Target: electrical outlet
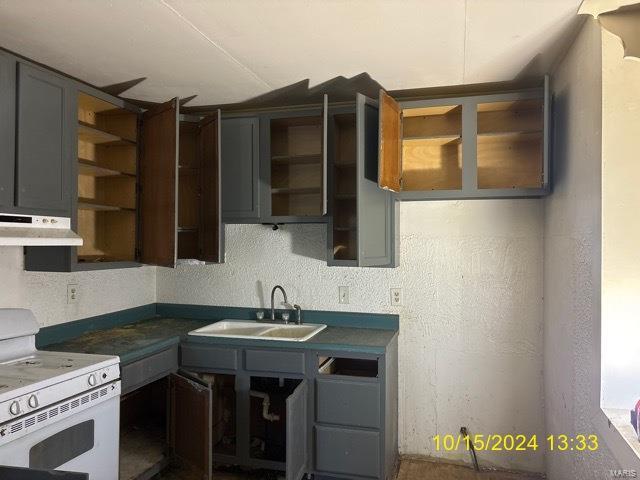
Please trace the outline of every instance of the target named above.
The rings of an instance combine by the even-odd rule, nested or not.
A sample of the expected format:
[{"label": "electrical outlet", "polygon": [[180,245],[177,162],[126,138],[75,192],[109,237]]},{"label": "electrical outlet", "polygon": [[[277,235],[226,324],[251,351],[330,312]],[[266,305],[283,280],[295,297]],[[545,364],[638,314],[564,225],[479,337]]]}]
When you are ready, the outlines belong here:
[{"label": "electrical outlet", "polygon": [[78,284],[68,284],[67,287],[67,303],[70,304],[74,304],[78,302],[79,296],[79,289]]},{"label": "electrical outlet", "polygon": [[346,286],[339,286],[339,303],[342,304],[349,304],[349,288]]},{"label": "electrical outlet", "polygon": [[403,300],[402,289],[400,288],[391,288],[390,291],[390,302],[391,306],[402,306],[403,304]]}]

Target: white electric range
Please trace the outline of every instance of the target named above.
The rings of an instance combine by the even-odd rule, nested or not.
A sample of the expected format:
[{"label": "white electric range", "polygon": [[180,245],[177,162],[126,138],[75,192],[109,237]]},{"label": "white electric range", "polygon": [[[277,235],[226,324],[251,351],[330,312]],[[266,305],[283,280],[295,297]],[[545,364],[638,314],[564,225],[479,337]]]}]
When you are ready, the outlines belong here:
[{"label": "white electric range", "polygon": [[0,466],[28,467],[37,470],[55,470],[87,473],[91,480],[114,480],[118,475],[119,407],[120,385],[119,357],[114,356],[42,351],[35,349],[35,335],[40,329],[30,310],[18,309],[0,309]]}]

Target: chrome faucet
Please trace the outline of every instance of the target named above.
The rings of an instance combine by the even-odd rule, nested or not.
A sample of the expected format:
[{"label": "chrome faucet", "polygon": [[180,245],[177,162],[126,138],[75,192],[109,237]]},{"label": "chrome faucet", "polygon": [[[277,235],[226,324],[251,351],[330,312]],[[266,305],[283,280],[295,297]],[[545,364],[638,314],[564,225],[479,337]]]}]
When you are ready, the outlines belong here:
[{"label": "chrome faucet", "polygon": [[277,285],[272,289],[271,294],[271,320],[275,320],[275,319],[274,296],[277,289],[281,290],[285,304],[288,304],[287,296],[285,291],[283,287],[279,285]]}]

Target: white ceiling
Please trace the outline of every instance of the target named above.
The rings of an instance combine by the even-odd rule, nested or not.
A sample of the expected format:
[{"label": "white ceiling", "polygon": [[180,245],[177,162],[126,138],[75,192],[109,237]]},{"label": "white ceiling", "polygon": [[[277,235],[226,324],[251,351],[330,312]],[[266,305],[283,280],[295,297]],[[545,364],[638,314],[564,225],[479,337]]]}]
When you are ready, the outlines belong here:
[{"label": "white ceiling", "polygon": [[365,71],[388,90],[510,80],[526,68],[534,73],[543,73],[551,64],[575,19],[580,0],[201,0],[0,0],[0,46],[6,48],[99,86],[117,83],[141,77],[148,79],[127,92],[126,96],[151,101],[163,101],[175,96],[199,96],[188,105],[216,104],[241,101],[308,78],[312,86],[339,75],[350,77]]}]

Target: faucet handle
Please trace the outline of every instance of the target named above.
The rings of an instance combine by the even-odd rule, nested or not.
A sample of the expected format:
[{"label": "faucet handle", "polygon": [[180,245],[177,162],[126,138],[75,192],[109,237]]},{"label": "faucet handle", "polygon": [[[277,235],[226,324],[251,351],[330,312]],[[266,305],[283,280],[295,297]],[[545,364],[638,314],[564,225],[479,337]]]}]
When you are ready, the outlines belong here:
[{"label": "faucet handle", "polygon": [[300,305],[296,304],[293,305],[293,306],[296,311],[296,321],[299,326],[302,322],[302,314]]},{"label": "faucet handle", "polygon": [[281,317],[285,324],[288,324],[290,316],[289,312],[283,312],[281,315]]}]

